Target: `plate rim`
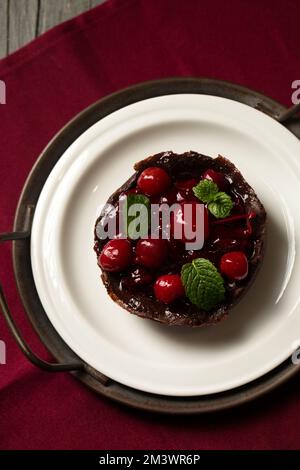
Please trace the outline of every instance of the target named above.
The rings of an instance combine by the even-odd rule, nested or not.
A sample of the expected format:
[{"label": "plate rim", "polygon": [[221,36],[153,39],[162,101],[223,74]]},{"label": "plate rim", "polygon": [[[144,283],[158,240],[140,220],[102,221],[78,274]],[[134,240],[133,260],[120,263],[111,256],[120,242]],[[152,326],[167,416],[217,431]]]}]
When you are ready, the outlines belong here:
[{"label": "plate rim", "polygon": [[[94,117],[94,123],[100,119],[94,115],[94,110],[106,110],[106,115],[111,113],[113,107],[117,104],[119,109],[129,104],[123,101],[128,100],[132,103],[147,98],[169,94],[186,93],[198,93],[233,98],[227,95],[220,95],[220,90],[226,88],[237,94],[236,101],[250,104],[238,98],[250,97],[251,106],[259,109],[265,103],[266,113],[274,116],[282,112],[285,108],[273,100],[249,89],[227,82],[202,78],[174,78],[142,83],[117,92],[96,102],[84,110],[63,127],[50,142],[41,154],[30,173],[26,181],[21,194],[15,216],[15,229],[20,229],[23,214],[24,217],[24,206],[28,204],[28,190],[38,175],[42,166],[49,157],[55,146],[63,144],[78,126],[79,135],[83,132],[81,125],[86,129],[92,125],[88,120]],[[282,374],[274,381],[274,377],[269,384],[256,390],[251,393],[240,390],[248,386],[251,382],[244,386],[229,390],[238,393],[235,397],[233,392],[231,399],[224,400],[220,395],[228,395],[228,392],[219,392],[216,397],[209,395],[210,400],[205,400],[205,394],[197,397],[206,406],[193,405],[193,412],[204,412],[222,409],[242,403],[268,391],[299,370],[299,367],[293,365],[292,369],[287,367],[285,379]],[[19,244],[14,241],[13,254],[14,270],[18,289],[29,318],[42,341],[53,355],[59,360],[74,358],[74,353],[70,350],[66,352],[66,345],[57,348],[50,345],[45,334],[37,323],[31,311],[32,306],[28,300],[29,295],[22,281],[20,267],[20,256],[22,257]],[[128,397],[114,395],[96,387],[96,391],[127,404],[157,411],[174,411],[169,402],[169,407],[165,404],[163,410],[157,404],[147,405],[128,403]],[[88,383],[87,377],[82,377],[82,373],[74,374],[88,385],[95,389],[95,384]],[[185,408],[181,406],[181,412],[192,412],[190,407]],[[148,402],[152,393],[134,391],[139,394],[148,395]],[[188,397],[176,397],[177,400],[182,400],[186,402]],[[174,403],[174,397],[164,396],[164,401],[171,398]],[[117,384],[125,389],[129,389],[129,387]],[[65,149],[71,144],[65,142]],[[36,195],[38,200],[40,190]],[[56,338],[55,345],[59,343]],[[45,181],[49,174],[44,177]],[[158,400],[162,397],[156,396]],[[71,140],[75,141],[76,137]]]},{"label": "plate rim", "polygon": [[[251,336],[251,343],[240,341],[237,349],[233,349],[227,358],[229,366],[224,367],[224,378],[220,371],[220,365],[217,360],[210,366],[209,357],[203,362],[202,353],[194,363],[195,355],[191,356],[182,372],[184,380],[173,369],[174,357],[171,363],[162,365],[149,354],[138,358],[138,350],[132,350],[126,361],[125,349],[120,346],[121,338],[116,339],[113,326],[108,337],[102,333],[101,323],[105,321],[104,311],[119,308],[109,300],[102,285],[98,309],[103,312],[97,329],[94,322],[86,322],[86,315],[78,297],[81,293],[82,278],[77,279],[77,287],[75,292],[64,268],[68,263],[60,248],[66,228],[65,217],[71,200],[78,197],[76,191],[86,188],[84,181],[92,166],[101,162],[100,154],[117,142],[153,128],[154,123],[160,127],[171,122],[181,126],[183,122],[197,123],[203,121],[209,125],[224,125],[233,132],[247,133],[261,145],[266,139],[271,145],[276,132],[277,144],[273,143],[274,149],[282,148],[278,155],[288,151],[283,161],[276,160],[279,169],[287,160],[288,170],[299,171],[292,165],[299,149],[299,140],[276,121],[262,113],[235,101],[209,95],[178,94],[147,99],[126,107],[97,122],[77,139],[56,164],[46,182],[38,200],[32,226],[31,249],[33,275],[40,298],[49,319],[57,331],[72,349],[86,362],[102,373],[128,386],[152,393],[174,396],[197,396],[221,392],[243,385],[263,375],[290,357],[298,340],[297,329],[288,327],[289,318],[284,316],[285,309],[281,309],[280,321],[283,326],[276,332],[279,337],[284,332],[282,343],[266,336]],[[95,298],[100,291],[90,237],[87,233],[79,242],[84,242],[90,266],[83,268],[93,272],[93,288],[88,297]],[[254,348],[253,361],[247,361],[248,367],[239,357],[246,354],[249,347]],[[88,220],[80,226],[93,226],[94,214],[99,201],[99,195]],[[120,314],[119,323],[126,328],[131,325],[129,316]],[[47,261],[46,251],[50,234],[51,238],[51,263]],[[79,213],[90,212],[89,195]],[[64,294],[63,303],[55,288],[57,280]],[[113,179],[117,176],[114,163],[109,177]],[[54,265],[56,282],[52,282],[53,273],[49,275]],[[96,184],[103,184],[98,178],[93,181],[93,189]],[[184,367],[178,355],[178,367]],[[272,322],[267,329],[271,331],[275,326]],[[272,311],[275,306],[273,302],[267,310]],[[73,181],[65,182],[71,173]],[[130,173],[130,165],[125,161],[125,166]],[[57,215],[57,220],[52,223],[48,222]],[[112,191],[108,179],[107,190]],[[145,331],[145,341],[150,338]],[[79,246],[74,246],[75,251],[79,251]],[[298,314],[293,321],[298,323]],[[295,206],[294,211],[296,219],[297,210]],[[151,341],[147,347],[153,348]],[[261,342],[267,340],[263,347]],[[133,136],[132,145],[136,142]]]}]

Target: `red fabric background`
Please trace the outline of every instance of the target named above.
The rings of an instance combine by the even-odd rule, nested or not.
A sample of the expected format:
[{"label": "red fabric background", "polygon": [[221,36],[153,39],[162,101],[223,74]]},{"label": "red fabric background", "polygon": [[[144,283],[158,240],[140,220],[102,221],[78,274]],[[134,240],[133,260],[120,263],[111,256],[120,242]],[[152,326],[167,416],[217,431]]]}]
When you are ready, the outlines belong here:
[{"label": "red fabric background", "polygon": [[[55,28],[24,48],[0,62],[0,78],[7,84],[7,105],[0,105],[0,197],[1,231],[10,230],[19,194],[29,171],[40,152],[55,133],[71,118],[90,103],[116,90],[141,81],[171,76],[206,76],[228,80],[260,90],[287,105],[291,104],[291,82],[300,78],[299,18],[300,3],[292,0],[251,2],[246,0],[215,1],[207,0],[112,0],[91,11]],[[204,417],[168,417],[151,415],[121,407],[90,392],[65,373],[53,375],[41,372],[27,362],[12,339],[1,316],[0,321],[0,338],[7,343],[7,365],[0,367],[0,447],[10,449],[24,448],[103,449],[299,449],[300,381],[299,377],[280,390],[244,408],[217,415]],[[11,269],[9,245],[1,246],[0,275],[11,307],[26,337],[35,350],[45,354],[25,318],[15,290]]]}]

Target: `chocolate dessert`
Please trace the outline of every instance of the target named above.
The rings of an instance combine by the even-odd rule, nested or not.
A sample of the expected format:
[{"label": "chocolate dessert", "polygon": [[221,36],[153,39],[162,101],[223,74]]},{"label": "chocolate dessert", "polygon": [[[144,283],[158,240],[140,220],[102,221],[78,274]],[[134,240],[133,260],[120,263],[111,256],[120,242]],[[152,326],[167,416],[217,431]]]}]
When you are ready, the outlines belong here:
[{"label": "chocolate dessert", "polygon": [[[241,298],[253,282],[263,259],[265,245],[266,223],[266,212],[254,191],[232,162],[221,156],[213,158],[192,151],[181,154],[166,151],[137,162],[133,176],[111,195],[95,226],[95,250],[105,286],[112,299],[129,312],[139,316],[170,325],[184,325],[196,327],[219,322]],[[146,224],[147,232],[137,238],[127,230],[130,219],[127,212],[120,228],[120,203],[124,198],[127,202],[127,208],[136,203],[144,205],[150,220],[153,209],[159,212],[162,205],[176,205],[167,228],[161,223],[161,214],[155,227]],[[193,232],[201,231],[204,244],[193,249],[187,243],[194,240],[187,239],[184,230],[190,224]],[[117,228],[115,235],[111,239],[103,238],[103,231],[112,220]],[[195,225],[196,215],[201,206],[201,227]]]}]

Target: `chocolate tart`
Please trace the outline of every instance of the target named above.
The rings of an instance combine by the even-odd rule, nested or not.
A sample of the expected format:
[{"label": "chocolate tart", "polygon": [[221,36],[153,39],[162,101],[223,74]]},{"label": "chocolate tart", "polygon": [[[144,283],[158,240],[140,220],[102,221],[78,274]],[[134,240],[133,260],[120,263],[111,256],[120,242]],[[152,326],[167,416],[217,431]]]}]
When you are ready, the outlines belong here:
[{"label": "chocolate tart", "polygon": [[[102,270],[102,280],[111,298],[130,313],[162,323],[169,325],[183,325],[193,327],[214,324],[225,318],[233,306],[237,304],[252,284],[262,263],[265,248],[266,228],[266,212],[255,192],[232,162],[221,156],[214,158],[191,151],[182,154],[178,154],[168,151],[151,156],[135,164],[135,173],[118,189],[110,196],[107,203],[117,208],[120,196],[136,189],[139,174],[149,167],[159,167],[165,170],[171,178],[173,183],[194,178],[199,180],[206,170],[211,169],[225,176],[228,186],[227,192],[231,197],[234,203],[231,216],[224,224],[215,223],[210,213],[212,229],[202,249],[197,252],[186,251],[178,241],[170,241],[170,251],[168,259],[161,267],[149,273],[149,279],[153,281],[140,286],[134,284],[134,265],[129,272],[110,272]],[[241,250],[247,255],[248,263],[248,274],[244,279],[237,281],[225,279],[225,299],[208,312],[191,303],[189,299],[184,296],[169,304],[164,303],[156,299],[154,294],[153,285],[155,278],[164,274],[179,273],[183,265],[198,257],[209,259],[218,268],[222,255],[227,252]],[[98,258],[107,240],[99,239],[97,233],[98,224],[104,224],[108,214],[104,211],[97,220],[94,231],[95,239],[94,249]],[[192,197],[190,193],[186,194],[179,190],[177,200]],[[243,214],[255,214],[252,219],[243,218]]]}]

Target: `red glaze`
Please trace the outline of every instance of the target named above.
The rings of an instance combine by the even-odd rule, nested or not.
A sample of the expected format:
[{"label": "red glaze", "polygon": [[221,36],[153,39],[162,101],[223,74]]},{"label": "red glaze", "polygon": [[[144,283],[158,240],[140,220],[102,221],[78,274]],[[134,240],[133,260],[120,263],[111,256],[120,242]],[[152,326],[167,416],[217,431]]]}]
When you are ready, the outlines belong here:
[{"label": "red glaze", "polygon": [[176,240],[172,238],[168,241],[169,245],[169,255],[171,260],[174,261],[179,261],[183,259],[187,252],[186,252],[184,244],[179,240]]},{"label": "red glaze", "polygon": [[137,185],[141,192],[148,196],[155,196],[160,195],[167,191],[167,190],[171,185],[171,180],[167,172],[161,168],[157,167],[149,167],[144,170],[140,175],[137,181]]},{"label": "red glaze", "polygon": [[185,295],[185,291],[182,283],[180,275],[176,274],[170,274],[168,275],[164,275],[158,278],[155,283],[154,287],[154,291],[156,299],[164,303],[169,304],[181,297]]},{"label": "red glaze", "polygon": [[[239,239],[244,238],[248,238],[252,235],[253,229],[252,224],[252,220],[256,217],[256,213],[251,212],[244,214],[234,215],[223,219],[217,220],[212,220],[212,232],[215,233],[222,238],[235,238]],[[246,226],[242,227],[237,226],[235,223],[243,220],[246,222]]]},{"label": "red glaze", "polygon": [[248,274],[248,261],[246,256],[243,252],[239,251],[233,251],[227,253],[222,256],[220,264],[220,269],[221,273],[228,277],[229,279],[234,280],[241,280],[245,278]]},{"label": "red glaze", "polygon": [[136,267],[130,270],[130,271],[126,277],[122,279],[122,287],[129,289],[134,288],[132,289],[137,288],[147,285],[151,283],[153,279],[151,274],[148,272],[142,267]]},{"label": "red glaze", "polygon": [[253,212],[250,212],[246,214],[240,214],[231,216],[221,219],[216,220],[212,223],[215,225],[219,225],[233,222],[240,220],[246,220],[246,222],[255,218],[256,216],[257,215]]},{"label": "red glaze", "polygon": [[137,187],[133,187],[135,188],[131,188],[127,190],[126,194],[139,194],[140,192],[139,188]]},{"label": "red glaze", "polygon": [[207,169],[202,175],[202,179],[207,179],[212,181],[217,184],[219,191],[225,191],[228,189],[229,183],[228,181],[223,174],[212,169]]},{"label": "red glaze", "polygon": [[240,239],[230,238],[217,238],[213,241],[212,245],[213,249],[220,251],[220,253],[224,252],[222,253],[228,252],[228,250],[236,251],[240,251],[247,252],[251,244],[250,245],[247,239],[238,238]]},{"label": "red glaze", "polygon": [[[190,179],[183,180],[177,181],[175,183],[175,187],[176,187],[178,191],[178,195],[179,197],[179,194],[182,199],[192,199],[196,200],[196,198],[193,192],[193,187],[194,187],[198,184],[199,180],[200,179],[192,178]],[[177,201],[181,201],[180,200],[177,196]]]},{"label": "red glaze", "polygon": [[[161,204],[166,203],[169,205],[171,205],[177,202],[182,202],[186,200],[194,200],[195,202],[199,202],[199,199],[194,195],[193,191],[189,190],[175,189],[177,188],[173,187],[166,193],[167,194],[160,197],[159,202]],[[151,201],[152,203],[152,198]]]},{"label": "red glaze", "polygon": [[137,263],[149,268],[157,268],[161,266],[166,260],[168,256],[168,242],[164,239],[160,239],[149,238],[138,240],[136,247],[136,255]]},{"label": "red glaze", "polygon": [[180,190],[192,190],[193,187],[196,186],[199,181],[198,179],[194,178],[189,178],[191,179],[187,179],[178,181],[175,182],[175,187]]},{"label": "red glaze", "polygon": [[132,259],[132,249],[130,241],[126,239],[115,239],[109,241],[103,248],[98,258],[98,263],[101,268],[106,271],[113,272],[118,272],[122,271],[127,268],[130,264]]},{"label": "red glaze", "polygon": [[[191,230],[194,232],[196,229],[196,223],[197,219],[196,217],[197,209],[201,204],[195,201],[186,201],[182,202],[172,215],[171,220],[171,232],[173,236],[178,232],[181,236],[180,240],[184,242],[191,242],[194,240],[188,240],[184,232],[184,228],[187,224],[191,224]],[[206,240],[209,235],[209,225],[208,212],[205,206],[204,209],[204,239]],[[188,212],[184,209],[186,205],[192,205],[192,214],[191,221],[187,220],[187,216]]]},{"label": "red glaze", "polygon": [[213,226],[211,231],[212,237],[210,237],[214,239],[219,238],[243,239],[247,239],[250,237],[250,233],[247,227],[238,227],[225,226],[219,225],[221,226]]},{"label": "red glaze", "polygon": [[167,193],[161,196],[159,200],[160,205],[161,204],[165,203],[169,205],[171,205],[177,202],[179,202],[183,200],[184,199],[180,192],[175,188],[173,186],[171,189],[167,191]]}]

